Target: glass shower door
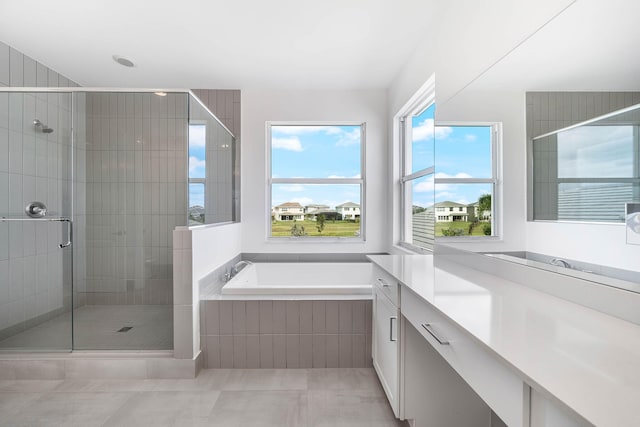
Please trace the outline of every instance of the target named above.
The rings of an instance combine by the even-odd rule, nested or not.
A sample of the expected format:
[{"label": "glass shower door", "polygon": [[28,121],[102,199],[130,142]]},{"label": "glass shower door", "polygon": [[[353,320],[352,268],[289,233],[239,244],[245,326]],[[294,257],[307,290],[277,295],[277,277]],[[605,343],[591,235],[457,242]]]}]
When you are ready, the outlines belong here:
[{"label": "glass shower door", "polygon": [[71,94],[56,92],[3,92],[0,88],[0,351],[70,351],[72,347],[73,258],[71,245],[72,155],[73,147],[71,135]]}]

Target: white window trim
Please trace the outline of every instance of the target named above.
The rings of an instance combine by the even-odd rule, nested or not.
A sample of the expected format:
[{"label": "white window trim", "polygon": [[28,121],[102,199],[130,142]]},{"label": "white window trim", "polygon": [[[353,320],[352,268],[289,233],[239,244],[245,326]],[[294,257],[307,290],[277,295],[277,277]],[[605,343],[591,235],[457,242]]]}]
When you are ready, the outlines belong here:
[{"label": "white window trim", "polygon": [[454,121],[447,121],[443,122],[436,122],[434,126],[461,126],[459,127],[490,126],[492,135],[491,143],[492,178],[434,178],[434,186],[438,184],[477,184],[481,183],[492,184],[493,189],[492,196],[493,211],[491,221],[493,236],[458,236],[454,237],[438,236],[436,238],[438,243],[470,242],[477,241],[481,242],[494,241],[502,241],[503,218],[502,163],[502,122],[466,121],[462,122]]},{"label": "white window trim", "polygon": [[[266,235],[265,240],[269,243],[288,243],[292,242],[309,243],[364,243],[366,239],[366,134],[366,122],[344,121],[265,121],[266,145],[266,180],[266,218],[265,229]],[[320,236],[292,237],[278,236],[271,236],[272,190],[272,184],[360,184],[360,235],[352,237]],[[271,157],[272,150],[271,131],[272,126],[359,126],[361,130],[361,140],[360,159],[361,165],[360,178],[272,178]]]},{"label": "white window trim", "polygon": [[414,245],[405,241],[408,226],[405,219],[405,194],[404,187],[406,182],[433,173],[433,167],[425,169],[413,174],[404,175],[407,157],[404,139],[407,124],[405,118],[429,107],[435,103],[435,74],[433,74],[414,94],[409,100],[393,117],[393,154],[392,158],[393,182],[393,198],[392,202],[393,210],[393,228],[393,245],[415,253],[432,253],[432,250]]}]

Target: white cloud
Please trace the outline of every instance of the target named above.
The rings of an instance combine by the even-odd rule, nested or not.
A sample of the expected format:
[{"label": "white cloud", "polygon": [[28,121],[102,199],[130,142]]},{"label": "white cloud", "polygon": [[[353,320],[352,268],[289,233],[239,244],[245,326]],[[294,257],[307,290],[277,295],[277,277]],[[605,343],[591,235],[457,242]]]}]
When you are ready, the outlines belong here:
[{"label": "white cloud", "polygon": [[417,126],[412,128],[412,134],[413,142],[417,142],[427,140],[433,136],[437,139],[443,139],[448,137],[453,131],[452,127],[444,126],[435,126],[434,119],[426,119]]},{"label": "white cloud", "polygon": [[335,175],[330,175],[326,178],[335,179],[342,179],[346,178],[345,176]]},{"label": "white cloud", "polygon": [[201,160],[196,157],[190,155],[189,160],[189,172],[192,172],[199,168],[205,168],[206,163],[205,160]]},{"label": "white cloud", "polygon": [[189,125],[189,145],[197,147],[206,147],[206,126],[200,125]]},{"label": "white cloud", "polygon": [[432,192],[433,192],[434,188],[434,183],[431,179],[427,181],[423,181],[418,183],[413,187],[413,191],[417,193]]},{"label": "white cloud", "polygon": [[463,172],[457,173],[454,175],[449,174],[441,172],[435,174],[436,179],[437,178],[471,178],[473,177],[469,174]]},{"label": "white cloud", "polygon": [[290,192],[300,192],[305,191],[305,189],[304,185],[298,184],[292,184],[288,185],[281,185],[279,188],[280,190]]},{"label": "white cloud", "polygon": [[277,149],[281,149],[298,152],[303,151],[303,148],[299,138],[295,137],[283,138],[272,138],[272,148]]},{"label": "white cloud", "polygon": [[360,143],[361,132],[359,127],[352,129],[352,131],[346,132],[341,131],[342,135],[336,144],[336,146],[346,146],[358,144]]},{"label": "white cloud", "polygon": [[290,200],[293,202],[297,202],[301,204],[303,206],[305,206],[313,203],[313,199],[308,197],[301,197],[299,198],[294,198]]}]

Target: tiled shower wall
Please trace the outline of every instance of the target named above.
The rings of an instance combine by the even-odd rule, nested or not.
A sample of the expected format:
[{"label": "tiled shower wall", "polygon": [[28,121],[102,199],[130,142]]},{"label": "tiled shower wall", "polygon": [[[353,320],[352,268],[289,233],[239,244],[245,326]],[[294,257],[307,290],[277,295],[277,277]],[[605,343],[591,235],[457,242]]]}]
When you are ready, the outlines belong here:
[{"label": "tiled shower wall", "polygon": [[371,300],[263,300],[259,301],[231,300],[201,300],[200,339],[206,368],[304,368],[371,367]]},{"label": "tiled shower wall", "polygon": [[[640,103],[640,92],[527,92],[526,97],[526,128],[528,145],[532,147],[532,138],[551,132]],[[536,172],[536,196],[534,202],[533,193],[533,171],[529,171],[528,194],[529,218],[532,218],[534,203],[536,203],[535,209],[538,216],[545,219],[556,219],[558,214],[558,200],[557,171],[552,168]],[[549,146],[547,150],[540,146],[536,148],[542,151],[538,156],[557,156],[557,149]],[[543,168],[545,163],[540,161]],[[528,156],[533,155],[529,152]]]},{"label": "tiled shower wall", "polygon": [[[12,94],[0,93],[0,215],[24,216],[24,205],[35,200],[43,201],[54,215],[70,215],[71,179],[71,95],[37,93],[29,94],[16,93]],[[69,308],[71,287],[70,256],[57,246],[66,236],[62,223],[30,223],[0,222],[0,338],[37,324]],[[73,87],[79,85],[20,52],[0,42],[0,86],[25,87]],[[46,135],[35,128],[32,121],[37,118],[55,130]],[[76,126],[82,129],[83,123],[77,122]]]},{"label": "tiled shower wall", "polygon": [[152,93],[88,93],[87,98],[87,185],[86,215],[87,221],[86,304],[172,304],[172,230],[179,225],[186,225],[187,207],[187,133],[188,97],[185,93],[168,94],[162,97]]}]

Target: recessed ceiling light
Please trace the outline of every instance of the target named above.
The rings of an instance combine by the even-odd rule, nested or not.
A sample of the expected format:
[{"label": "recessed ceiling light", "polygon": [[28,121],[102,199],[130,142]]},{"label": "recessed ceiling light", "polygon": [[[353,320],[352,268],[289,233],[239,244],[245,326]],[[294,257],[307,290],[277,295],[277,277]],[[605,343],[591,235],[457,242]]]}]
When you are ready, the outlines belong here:
[{"label": "recessed ceiling light", "polygon": [[126,67],[134,67],[134,63],[130,60],[126,58],[118,56],[119,55],[113,55],[112,57],[114,61],[115,61],[121,65],[125,66]]}]

